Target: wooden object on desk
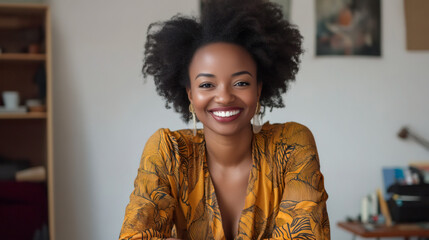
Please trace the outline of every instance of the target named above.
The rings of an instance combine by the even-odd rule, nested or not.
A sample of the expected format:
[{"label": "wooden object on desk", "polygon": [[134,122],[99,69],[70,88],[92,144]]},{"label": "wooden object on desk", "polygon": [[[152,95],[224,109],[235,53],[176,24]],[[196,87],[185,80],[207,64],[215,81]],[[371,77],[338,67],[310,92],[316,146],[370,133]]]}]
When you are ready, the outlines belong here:
[{"label": "wooden object on desk", "polygon": [[377,194],[379,201],[381,212],[383,215],[385,219],[387,227],[388,226],[392,226],[392,220],[389,209],[381,191],[381,189],[377,189]]},{"label": "wooden object on desk", "polygon": [[429,237],[429,228],[423,228],[422,223],[404,224],[396,224],[389,227],[384,225],[380,226],[375,226],[374,229],[367,230],[362,223],[358,222],[339,222],[337,225],[341,228],[357,236],[365,238],[371,238],[394,237],[404,237],[406,240],[410,237]]}]

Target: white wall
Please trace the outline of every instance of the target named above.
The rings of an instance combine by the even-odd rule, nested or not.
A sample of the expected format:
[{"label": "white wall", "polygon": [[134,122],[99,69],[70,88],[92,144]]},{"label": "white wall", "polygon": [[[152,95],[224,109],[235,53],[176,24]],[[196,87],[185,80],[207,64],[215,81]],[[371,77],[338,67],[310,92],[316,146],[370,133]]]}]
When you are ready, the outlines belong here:
[{"label": "white wall", "polygon": [[[146,140],[157,128],[164,127],[175,129],[186,127],[172,110],[165,110],[163,100],[156,95],[154,86],[150,80],[144,85],[141,74],[143,44],[148,23],[166,19],[178,12],[196,15],[198,7],[198,0],[159,0],[155,1],[143,0],[115,1],[51,0],[53,33],[54,80],[55,182],[57,240],[88,239],[117,239],[123,218],[124,212],[137,170],[140,155]],[[415,144],[399,140],[395,135],[402,125],[408,125],[424,136],[429,137],[429,111],[426,105],[429,101],[429,52],[409,52],[405,50],[405,32],[402,0],[382,1],[383,58],[342,58],[338,57],[314,58],[314,0],[309,0],[292,1],[292,21],[298,25],[305,38],[304,45],[306,50],[298,77],[286,97],[287,108],[268,114],[265,119],[274,122],[298,121],[311,128],[317,140],[326,188],[329,194],[328,209],[331,223],[332,239],[348,239],[352,237],[336,227],[336,223],[348,215],[353,216],[357,215],[361,197],[381,186],[381,167],[388,165],[405,165],[412,160],[429,160],[429,152]]]}]

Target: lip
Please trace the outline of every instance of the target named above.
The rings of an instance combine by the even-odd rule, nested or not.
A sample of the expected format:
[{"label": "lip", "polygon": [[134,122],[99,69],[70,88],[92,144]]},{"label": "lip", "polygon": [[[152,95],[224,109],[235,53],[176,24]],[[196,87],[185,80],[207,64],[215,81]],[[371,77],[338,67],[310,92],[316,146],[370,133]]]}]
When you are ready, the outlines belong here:
[{"label": "lip", "polygon": [[[236,107],[223,107],[219,108],[213,108],[209,110],[209,112],[216,121],[226,123],[224,122],[229,122],[233,121],[238,118],[241,114],[242,110],[242,108]],[[232,116],[226,117],[215,116],[213,112],[218,111],[235,111],[233,110],[237,110],[240,112],[237,114]]]}]

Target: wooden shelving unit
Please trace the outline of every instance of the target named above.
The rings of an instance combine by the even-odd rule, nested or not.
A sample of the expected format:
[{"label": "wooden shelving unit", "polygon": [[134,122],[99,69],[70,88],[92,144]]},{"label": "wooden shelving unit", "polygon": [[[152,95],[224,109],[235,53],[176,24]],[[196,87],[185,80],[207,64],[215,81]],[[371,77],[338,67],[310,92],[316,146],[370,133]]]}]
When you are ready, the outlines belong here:
[{"label": "wooden shelving unit", "polygon": [[[51,41],[50,11],[48,6],[43,4],[16,4],[0,3],[0,105],[4,104],[1,95],[2,91],[17,91],[20,96],[20,105],[25,105],[25,101],[29,99],[41,99],[46,107],[46,112],[6,113],[0,113],[0,156],[11,161],[16,160],[29,162],[30,166],[44,166],[47,171],[47,182],[39,183],[36,187],[47,190],[43,197],[46,202],[42,205],[46,206],[46,210],[38,210],[41,215],[47,216],[47,223],[50,240],[55,240],[54,199],[53,145],[52,100]],[[6,225],[11,227],[0,226],[0,239],[7,238],[3,232],[10,234],[10,229],[14,228],[14,220],[21,225],[18,233],[12,239],[33,239],[33,237],[22,237],[24,232],[28,231],[31,224],[27,224],[32,216],[30,214],[19,219],[8,218]],[[0,187],[11,186],[13,191],[19,191],[21,182],[7,181],[0,180]],[[2,205],[0,200],[0,211],[5,210],[18,209],[16,213],[21,212],[19,204],[7,206]],[[29,199],[26,204],[31,205],[33,200]],[[32,183],[24,183],[26,188]],[[19,192],[17,195],[26,195]],[[37,46],[35,51],[33,45]]]},{"label": "wooden shelving unit", "polygon": [[3,53],[5,54],[0,54],[0,61],[45,61],[46,59],[46,55],[44,54],[38,54],[20,53]]},{"label": "wooden shelving unit", "polygon": [[30,112],[28,113],[0,113],[0,119],[45,119],[47,118],[47,114],[43,112],[40,113],[36,112]]}]

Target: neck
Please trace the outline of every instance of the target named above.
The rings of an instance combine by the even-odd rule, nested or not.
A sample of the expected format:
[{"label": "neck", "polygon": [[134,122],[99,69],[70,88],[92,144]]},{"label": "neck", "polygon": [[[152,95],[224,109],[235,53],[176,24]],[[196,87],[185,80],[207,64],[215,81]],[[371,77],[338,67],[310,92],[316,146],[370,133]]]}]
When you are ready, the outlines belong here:
[{"label": "neck", "polygon": [[248,128],[243,128],[243,130],[233,135],[220,135],[211,131],[204,131],[206,144],[207,155],[207,159],[210,165],[225,168],[233,167],[237,167],[241,165],[252,161],[252,154],[251,150],[253,134],[250,123]]}]

